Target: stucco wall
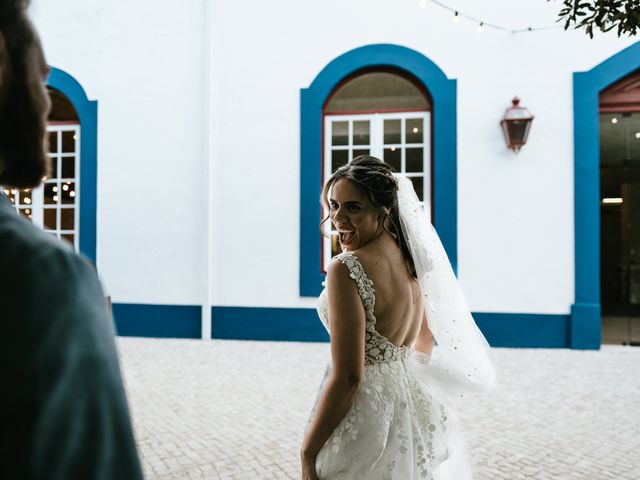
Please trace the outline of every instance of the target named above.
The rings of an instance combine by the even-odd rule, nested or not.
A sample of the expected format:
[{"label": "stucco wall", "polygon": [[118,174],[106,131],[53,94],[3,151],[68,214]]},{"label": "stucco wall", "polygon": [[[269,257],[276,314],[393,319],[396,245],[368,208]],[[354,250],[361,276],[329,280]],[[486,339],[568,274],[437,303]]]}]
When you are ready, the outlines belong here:
[{"label": "stucco wall", "polygon": [[41,36],[48,62],[72,75],[80,82],[90,98],[98,101],[98,228],[97,255],[98,267],[106,287],[115,302],[190,304],[201,302],[203,294],[203,264],[205,212],[204,143],[204,36],[205,23],[203,2],[164,1],[113,2],[65,0],[57,2],[35,2],[31,12]]},{"label": "stucco wall", "polygon": [[[215,164],[213,219],[213,305],[289,307],[311,307],[315,300],[298,296],[299,214],[299,94],[332,59],[358,46],[389,42],[419,51],[458,82],[458,257],[460,278],[474,312],[569,313],[574,293],[572,72],[587,70],[633,42],[610,33],[591,40],[583,33],[554,30],[516,35],[487,29],[481,36],[467,20],[454,26],[451,14],[430,3],[422,10],[416,1],[357,0],[349,1],[274,0],[269,2],[220,0],[214,1],[211,93],[213,97],[213,156]],[[64,0],[35,3],[33,13],[50,63],[74,75],[99,106],[98,265],[115,302],[197,304],[202,300],[205,252],[205,140],[206,96],[204,87],[207,49],[204,1],[141,1],[119,6],[109,2]],[[460,1],[448,2],[466,13],[515,28],[554,24],[559,5],[538,0],[493,1],[475,5]],[[506,149],[498,123],[514,94],[536,115],[528,143],[518,156]]]}]

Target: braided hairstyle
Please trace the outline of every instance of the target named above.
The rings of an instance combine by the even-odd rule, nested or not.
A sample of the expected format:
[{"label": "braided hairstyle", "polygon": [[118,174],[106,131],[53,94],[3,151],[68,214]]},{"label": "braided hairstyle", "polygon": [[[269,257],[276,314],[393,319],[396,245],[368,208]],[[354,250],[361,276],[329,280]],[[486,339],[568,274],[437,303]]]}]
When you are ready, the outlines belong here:
[{"label": "braided hairstyle", "polygon": [[[335,171],[325,184],[322,192],[321,201],[324,208],[329,212],[328,193],[331,187],[340,179],[346,179],[351,181],[369,200],[378,211],[383,229],[391,235],[401,250],[410,271],[415,276],[413,261],[410,251],[400,225],[399,213],[397,197],[398,185],[393,173],[392,167],[375,157],[367,155],[362,155],[354,158],[351,162]],[[320,224],[321,228],[330,218],[328,214]]]}]

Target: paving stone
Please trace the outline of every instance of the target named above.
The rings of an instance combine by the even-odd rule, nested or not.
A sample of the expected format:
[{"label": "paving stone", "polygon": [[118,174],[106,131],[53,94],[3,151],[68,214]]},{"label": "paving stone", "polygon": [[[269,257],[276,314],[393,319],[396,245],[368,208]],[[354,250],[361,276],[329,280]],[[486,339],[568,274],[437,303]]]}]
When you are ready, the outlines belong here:
[{"label": "paving stone", "polygon": [[[329,344],[281,342],[214,341],[120,338],[118,342],[129,401],[144,472],[147,479],[300,479],[299,450],[307,418],[329,356]],[[500,384],[489,394],[468,394],[458,406],[459,418],[470,452],[476,480],[531,480],[600,479],[640,480],[640,426],[640,347],[605,346],[599,351],[575,351],[563,349],[494,349]]]}]

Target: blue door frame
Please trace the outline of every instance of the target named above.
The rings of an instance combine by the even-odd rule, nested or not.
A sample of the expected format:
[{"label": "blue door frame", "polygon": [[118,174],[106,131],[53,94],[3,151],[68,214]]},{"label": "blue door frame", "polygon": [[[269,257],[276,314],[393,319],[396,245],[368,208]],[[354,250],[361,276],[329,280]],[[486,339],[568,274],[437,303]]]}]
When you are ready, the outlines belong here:
[{"label": "blue door frame", "polygon": [[602,90],[640,68],[640,41],[619,52],[587,72],[576,72],[573,76],[574,124],[574,189],[575,301],[571,309],[570,336],[570,347],[576,349],[598,349],[601,341],[600,264],[600,217],[599,95]]}]

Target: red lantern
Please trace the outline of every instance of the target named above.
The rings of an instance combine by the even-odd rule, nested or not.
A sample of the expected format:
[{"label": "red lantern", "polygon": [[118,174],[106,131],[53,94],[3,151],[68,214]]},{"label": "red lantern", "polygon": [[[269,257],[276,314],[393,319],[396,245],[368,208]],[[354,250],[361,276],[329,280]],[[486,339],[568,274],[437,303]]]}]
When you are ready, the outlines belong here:
[{"label": "red lantern", "polygon": [[533,118],[528,109],[519,105],[520,99],[516,97],[512,100],[512,106],[506,110],[501,124],[507,145],[511,149],[515,152],[519,152],[520,148],[526,143]]}]

